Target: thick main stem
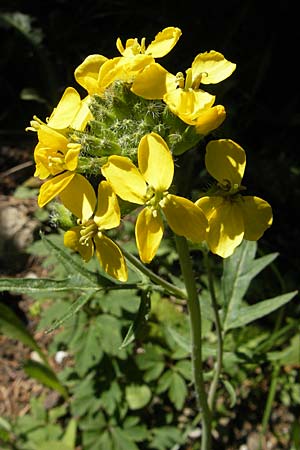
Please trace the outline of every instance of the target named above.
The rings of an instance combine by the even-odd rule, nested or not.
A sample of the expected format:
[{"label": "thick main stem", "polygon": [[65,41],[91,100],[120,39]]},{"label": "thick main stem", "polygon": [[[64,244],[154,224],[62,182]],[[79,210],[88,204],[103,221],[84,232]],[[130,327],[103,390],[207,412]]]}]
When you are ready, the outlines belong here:
[{"label": "thick main stem", "polygon": [[198,297],[197,289],[193,273],[191,261],[187,242],[185,238],[175,235],[176,245],[179,257],[180,265],[186,289],[188,294],[187,299],[190,321],[191,326],[192,346],[191,350],[193,373],[197,397],[202,416],[202,429],[201,450],[211,450],[211,421],[212,419],[211,412],[208,405],[207,396],[205,389],[202,356],[202,338],[201,315],[200,303]]}]

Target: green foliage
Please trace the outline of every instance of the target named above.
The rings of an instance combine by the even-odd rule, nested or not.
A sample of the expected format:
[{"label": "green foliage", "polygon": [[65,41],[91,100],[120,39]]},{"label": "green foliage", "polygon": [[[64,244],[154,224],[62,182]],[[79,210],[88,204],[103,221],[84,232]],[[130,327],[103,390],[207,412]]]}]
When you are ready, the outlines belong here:
[{"label": "green foliage", "polygon": [[[62,248],[60,235],[48,235],[31,247],[31,251],[45,258],[44,263],[58,279],[0,279],[0,289],[37,295],[41,313],[39,329],[51,333],[56,330],[49,348],[49,358],[62,349],[73,361],[55,375],[46,365],[28,360],[24,366],[27,374],[60,394],[64,404],[43,414],[38,413],[42,400],[34,400],[30,414],[14,423],[4,421],[2,427],[2,440],[8,443],[18,439],[21,449],[49,448],[54,450],[59,447],[68,450],[79,444],[86,450],[135,450],[139,448],[165,450],[186,441],[186,437],[193,428],[193,419],[182,423],[178,420],[186,405],[196,404],[189,391],[192,378],[190,355],[190,328],[184,300],[174,302],[161,291],[154,291],[151,283],[145,285],[145,277],[142,273],[139,281],[123,286],[103,273],[93,261],[84,267],[75,255]],[[227,409],[236,406],[236,386],[247,374],[248,368],[255,367],[267,351],[269,360],[287,364],[298,364],[297,353],[299,339],[293,335],[296,324],[292,321],[270,339],[271,331],[262,332],[259,327],[245,328],[244,325],[256,321],[290,301],[297,294],[293,292],[248,305],[247,292],[255,277],[275,259],[276,253],[255,259],[256,243],[244,242],[231,257],[224,261],[222,281],[215,285],[219,294],[225,335],[224,372],[220,389],[227,400]],[[203,310],[203,361],[216,356],[217,348],[213,330],[213,318],[206,278],[201,277],[201,303]],[[37,344],[6,306],[2,305],[2,332],[16,336],[26,345],[38,351]],[[291,376],[281,394],[284,403],[299,401]],[[291,338],[290,346],[281,349],[288,331]],[[173,273],[172,280],[182,289],[181,281]],[[213,373],[207,372],[204,379],[210,380]],[[130,276],[136,280],[139,270]],[[43,297],[49,305],[43,308]],[[54,300],[53,291],[57,296]]]}]

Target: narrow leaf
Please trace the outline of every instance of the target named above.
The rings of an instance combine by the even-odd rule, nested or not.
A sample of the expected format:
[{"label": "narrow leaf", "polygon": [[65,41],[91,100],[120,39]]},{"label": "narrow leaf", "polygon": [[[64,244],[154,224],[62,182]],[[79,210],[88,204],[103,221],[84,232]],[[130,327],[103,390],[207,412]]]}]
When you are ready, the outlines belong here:
[{"label": "narrow leaf", "polygon": [[82,283],[82,278],[81,280],[71,277],[66,279],[58,280],[43,278],[38,279],[34,278],[8,278],[0,279],[0,291],[7,291],[24,293],[47,292],[63,292],[71,290],[95,290],[95,286],[87,285]]},{"label": "narrow leaf", "polygon": [[230,406],[231,408],[235,406],[237,398],[235,389],[234,388],[232,384],[227,380],[222,380],[223,383],[225,388],[229,395],[230,401]]},{"label": "narrow leaf", "polygon": [[258,303],[249,306],[241,307],[238,313],[238,317],[230,323],[227,324],[226,330],[241,327],[247,324],[265,316],[269,314],[290,301],[296,294],[297,296],[298,291],[294,291],[273,298],[261,301]]},{"label": "narrow leaf", "polygon": [[144,327],[148,319],[148,315],[150,311],[151,306],[150,295],[150,291],[143,291],[141,295],[140,303],[138,312],[133,322],[130,326],[120,348],[121,349],[127,346],[131,343],[138,337],[140,332]]},{"label": "narrow leaf", "polygon": [[27,330],[23,323],[13,311],[12,309],[1,303],[0,304],[0,332],[13,339],[17,339],[25,345],[38,353],[45,363],[45,364],[49,365],[46,357],[32,336]]},{"label": "narrow leaf", "polygon": [[68,398],[68,393],[64,386],[60,382],[53,371],[48,367],[38,362],[32,360],[28,360],[24,365],[24,370],[28,376],[32,377],[42,384],[60,393],[64,398]]},{"label": "narrow leaf", "polygon": [[257,242],[244,241],[236,250],[233,255],[229,258],[224,259],[223,268],[223,274],[221,282],[221,286],[223,294],[223,299],[225,312],[224,319],[224,330],[229,329],[230,325],[233,321],[237,320],[240,315],[239,310],[241,306],[243,298],[253,278],[260,272],[278,256],[277,252],[254,260],[257,248]]},{"label": "narrow leaf", "polygon": [[77,426],[77,422],[75,418],[71,418],[67,426],[67,428],[62,439],[62,443],[66,445],[72,449],[72,450],[75,449],[76,439]]},{"label": "narrow leaf", "polygon": [[74,301],[70,306],[70,307],[66,313],[60,318],[55,321],[54,322],[52,326],[46,331],[46,333],[50,333],[62,325],[65,321],[69,319],[74,315],[89,301],[92,296],[94,292],[90,293],[87,293],[83,294]]}]

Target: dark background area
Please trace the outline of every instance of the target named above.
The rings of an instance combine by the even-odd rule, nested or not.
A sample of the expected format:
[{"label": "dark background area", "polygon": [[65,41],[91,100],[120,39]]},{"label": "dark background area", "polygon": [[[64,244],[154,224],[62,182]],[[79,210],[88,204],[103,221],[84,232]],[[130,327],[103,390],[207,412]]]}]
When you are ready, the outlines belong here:
[{"label": "dark background area", "polygon": [[[82,93],[73,76],[74,70],[88,54],[99,53],[111,58],[119,54],[115,46],[116,37],[120,37],[124,43],[128,37],[146,38],[146,43],[150,42],[158,32],[167,26],[178,26],[183,33],[176,47],[161,62],[170,71],[185,71],[198,53],[213,49],[222,52],[226,58],[237,64],[237,69],[230,78],[214,88],[219,103],[224,104],[227,111],[227,120],[217,132],[217,136],[235,140],[246,150],[248,163],[244,183],[247,187],[249,195],[261,196],[272,205],[274,212],[274,224],[265,234],[259,244],[265,252],[280,251],[277,263],[287,289],[297,288],[299,281],[300,236],[298,223],[300,192],[300,166],[298,136],[300,117],[299,100],[298,37],[299,21],[294,1],[264,2],[230,0],[226,2],[182,2],[168,1],[156,2],[84,0],[24,1],[0,0],[0,13],[19,12],[30,16],[29,31],[25,34],[9,24],[6,20],[0,18],[0,96],[0,148],[10,146],[20,151],[20,161],[24,161],[24,152],[32,158],[36,135],[23,131],[35,113],[42,120],[49,115],[67,86],[74,86]],[[24,100],[24,89],[31,89],[37,99]],[[9,167],[9,161],[1,156],[1,171]]]}]

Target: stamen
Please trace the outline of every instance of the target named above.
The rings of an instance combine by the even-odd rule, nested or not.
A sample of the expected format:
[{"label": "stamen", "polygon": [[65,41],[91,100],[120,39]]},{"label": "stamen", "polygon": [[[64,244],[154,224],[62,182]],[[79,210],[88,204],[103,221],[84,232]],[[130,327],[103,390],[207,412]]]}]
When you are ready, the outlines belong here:
[{"label": "stamen", "polygon": [[152,209],[152,215],[155,219],[156,217],[157,219],[158,213],[157,209]]},{"label": "stamen", "polygon": [[179,88],[183,89],[185,85],[185,80],[184,76],[182,72],[178,72],[176,75],[176,81]]},{"label": "stamen", "polygon": [[145,43],[146,39],[144,36],[141,40],[140,53],[144,54],[146,49],[146,47]]},{"label": "stamen", "polygon": [[194,80],[191,87],[195,90],[199,89],[199,87],[201,83],[201,81],[203,77],[207,77],[208,75],[208,73],[206,72],[201,72],[201,73],[197,75],[197,76]]}]

